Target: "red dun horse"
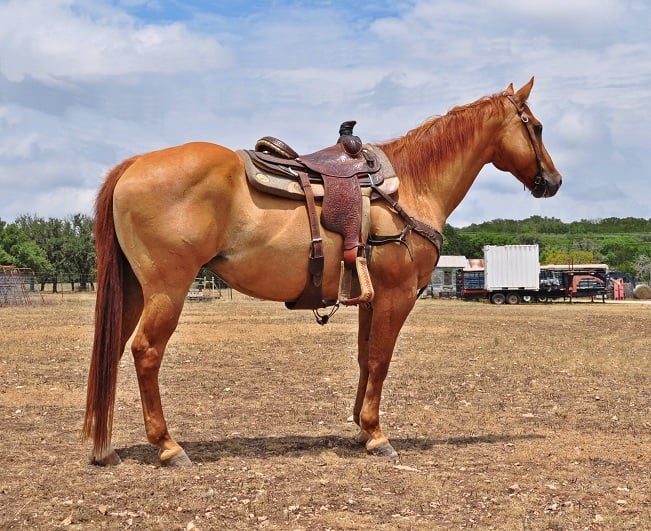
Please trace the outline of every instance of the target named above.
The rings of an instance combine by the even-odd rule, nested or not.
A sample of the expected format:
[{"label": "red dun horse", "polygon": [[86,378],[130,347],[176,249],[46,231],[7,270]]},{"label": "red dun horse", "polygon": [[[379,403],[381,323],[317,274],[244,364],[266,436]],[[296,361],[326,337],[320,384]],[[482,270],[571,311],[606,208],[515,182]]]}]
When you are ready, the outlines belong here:
[{"label": "red dun horse", "polygon": [[[92,459],[96,464],[116,464],[121,462],[111,443],[118,365],[129,337],[137,329],[131,345],[141,397],[147,440],[160,448],[159,459],[163,465],[188,465],[190,460],[168,431],[161,404],[158,376],[166,345],[177,325],[187,291],[202,266],[208,267],[235,289],[253,297],[278,301],[296,301],[306,284],[308,256],[311,240],[305,204],[264,194],[249,187],[242,158],[235,151],[209,143],[192,143],[137,156],[125,161],[109,173],[97,197],[95,227],[98,277],[94,343],[89,373],[83,435],[94,440]],[[482,167],[489,163],[515,176],[536,197],[553,197],[562,181],[541,140],[542,126],[526,105],[534,79],[515,92],[511,84],[505,91],[456,108],[442,116],[430,119],[406,135],[377,146],[385,152],[402,184],[394,198],[409,215],[442,232],[446,219],[465,196]],[[360,430],[356,440],[372,453],[388,456],[397,455],[380,426],[379,411],[382,389],[398,334],[415,303],[419,289],[428,284],[440,251],[427,239],[411,230],[403,242],[374,247],[367,265],[375,292],[373,302],[359,306],[358,349],[359,379],[353,415]],[[323,229],[325,264],[322,287],[323,299],[337,300],[342,244],[341,236]],[[388,203],[372,202],[370,233],[378,236],[399,234],[405,227],[405,222]]]}]

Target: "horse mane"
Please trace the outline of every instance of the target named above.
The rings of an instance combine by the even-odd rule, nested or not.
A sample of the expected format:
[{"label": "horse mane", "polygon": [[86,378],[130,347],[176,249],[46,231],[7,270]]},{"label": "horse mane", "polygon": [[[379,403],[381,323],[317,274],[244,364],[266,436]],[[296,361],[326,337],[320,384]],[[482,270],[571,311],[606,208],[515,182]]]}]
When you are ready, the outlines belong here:
[{"label": "horse mane", "polygon": [[484,97],[474,102],[451,108],[446,115],[430,117],[419,126],[409,131],[405,135],[378,145],[391,161],[397,175],[401,178],[408,177],[413,185],[421,189],[429,186],[431,172],[437,173],[453,156],[458,154],[473,138],[480,125],[491,115],[501,112],[500,93]]}]

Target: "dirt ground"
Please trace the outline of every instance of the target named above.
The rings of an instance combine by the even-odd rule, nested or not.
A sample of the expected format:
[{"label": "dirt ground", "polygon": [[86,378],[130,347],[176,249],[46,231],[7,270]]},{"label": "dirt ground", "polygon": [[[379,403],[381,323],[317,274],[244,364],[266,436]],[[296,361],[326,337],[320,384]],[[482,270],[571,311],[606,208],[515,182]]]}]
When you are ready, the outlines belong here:
[{"label": "dirt ground", "polygon": [[88,464],[89,445],[80,440],[92,330],[93,296],[50,296],[44,305],[0,309],[0,529],[312,529],[651,529],[651,305],[598,303],[505,306],[421,299],[401,335],[385,387],[382,408],[383,427],[400,455],[398,459],[373,458],[352,440],[356,430],[350,419],[357,377],[355,342],[356,310],[342,308],[327,327],[317,326],[309,312],[289,312],[283,305],[244,298],[186,304],[181,323],[168,348],[161,375],[163,401],[172,435],[184,446],[194,465],[183,470],[158,467],[156,450],[146,443],[133,364],[127,354],[121,364],[113,440],[124,464],[106,469]]}]

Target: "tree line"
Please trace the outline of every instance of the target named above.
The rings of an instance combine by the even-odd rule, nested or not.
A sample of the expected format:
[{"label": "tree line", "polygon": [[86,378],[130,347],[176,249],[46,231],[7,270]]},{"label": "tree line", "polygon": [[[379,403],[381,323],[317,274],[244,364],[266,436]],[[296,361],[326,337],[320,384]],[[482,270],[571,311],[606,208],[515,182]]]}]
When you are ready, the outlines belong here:
[{"label": "tree line", "polygon": [[463,255],[469,258],[482,258],[484,245],[539,244],[541,264],[565,264],[606,263],[611,270],[625,272],[640,281],[648,281],[651,270],[651,219],[635,218],[611,218],[577,221],[566,223],[558,219],[538,216],[532,216],[523,220],[499,219],[478,224],[473,224],[463,228],[457,228],[447,225],[444,230],[444,253],[450,255]]},{"label": "tree line", "polygon": [[[640,281],[648,281],[651,270],[651,219],[635,218],[611,218],[575,221],[567,223],[555,218],[532,216],[523,220],[498,219],[461,228],[446,225],[444,229],[444,254],[481,258],[484,245],[539,244],[542,264],[607,263],[610,269],[628,273]],[[92,288],[96,265],[93,238],[93,218],[83,214],[75,214],[62,219],[51,218],[47,219],[33,215],[21,215],[12,224],[0,220],[0,265],[10,265],[33,270],[43,290],[46,283],[52,284],[54,292],[58,281],[65,281],[84,289]]]},{"label": "tree line", "polygon": [[0,219],[0,265],[11,265],[22,268],[30,268],[34,273],[42,291],[46,283],[52,285],[52,290],[56,293],[58,281],[63,281],[71,284],[73,291],[76,287],[82,290],[94,288],[96,262],[93,238],[93,218],[83,214],[76,214],[62,219],[51,218],[47,219],[33,215],[21,215],[12,223],[8,224]]}]

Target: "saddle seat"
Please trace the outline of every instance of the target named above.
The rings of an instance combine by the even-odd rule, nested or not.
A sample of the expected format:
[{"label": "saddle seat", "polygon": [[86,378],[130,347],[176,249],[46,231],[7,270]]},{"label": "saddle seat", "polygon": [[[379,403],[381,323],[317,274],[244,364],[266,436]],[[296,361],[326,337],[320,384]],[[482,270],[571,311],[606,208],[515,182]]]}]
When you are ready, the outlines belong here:
[{"label": "saddle seat", "polygon": [[347,305],[371,301],[373,292],[363,250],[368,236],[370,220],[370,201],[379,197],[381,193],[389,195],[397,190],[399,182],[388,159],[378,147],[362,143],[353,133],[354,121],[342,123],[339,131],[340,135],[336,144],[313,153],[300,155],[283,141],[269,136],[261,138],[256,144],[254,150],[238,150],[244,161],[247,178],[252,187],[262,192],[290,199],[306,202],[312,236],[312,245],[309,268],[312,277],[298,301],[286,304],[291,308],[314,308],[327,306],[329,301],[321,300],[320,291],[323,261],[319,223],[314,205],[317,198],[322,204],[320,222],[325,228],[341,235],[343,239],[343,257],[339,301]]},{"label": "saddle seat", "polygon": [[[364,143],[360,152],[364,159],[349,157],[338,144],[308,155],[299,156],[293,149],[280,140],[269,136],[259,139],[255,146],[255,150],[239,150],[245,162],[247,179],[251,185],[259,191],[282,197],[301,201],[305,201],[305,194],[301,186],[297,171],[306,171],[315,198],[321,199],[325,196],[324,182],[329,176],[341,178],[357,177],[361,188],[370,187],[378,188],[388,195],[395,193],[399,186],[399,180],[386,156],[378,147]],[[371,200],[379,199],[380,195],[372,190]]]}]

